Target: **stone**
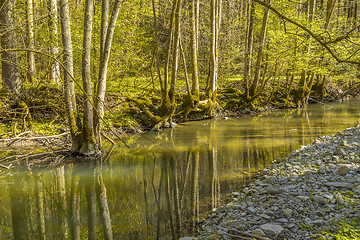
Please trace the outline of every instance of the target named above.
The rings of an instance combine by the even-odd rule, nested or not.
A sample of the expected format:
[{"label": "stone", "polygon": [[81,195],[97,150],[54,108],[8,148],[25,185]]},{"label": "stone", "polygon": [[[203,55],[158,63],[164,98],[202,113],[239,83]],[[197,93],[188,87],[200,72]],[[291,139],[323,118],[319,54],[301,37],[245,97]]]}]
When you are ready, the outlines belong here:
[{"label": "stone", "polygon": [[259,215],[259,216],[266,219],[270,219],[271,217],[265,214],[263,214]]},{"label": "stone", "polygon": [[290,218],[292,215],[293,211],[291,209],[287,208],[285,209],[282,210],[282,211],[284,215],[288,218]]},{"label": "stone", "polygon": [[316,234],[321,234],[323,232],[327,232],[331,230],[331,227],[329,226],[325,226],[320,228],[316,231]]},{"label": "stone", "polygon": [[333,155],[338,156],[346,156],[346,154],[344,150],[340,148],[339,148],[335,151],[334,151]]},{"label": "stone", "polygon": [[266,232],[264,233],[268,233],[272,235],[276,235],[280,234],[283,230],[283,228],[279,225],[267,223],[260,226],[260,228],[264,231]]},{"label": "stone", "polygon": [[313,224],[317,226],[321,226],[325,224],[325,221],[323,220],[314,220],[316,221],[312,221],[312,225]]},{"label": "stone", "polygon": [[311,198],[307,196],[296,196],[296,198],[302,200],[303,201],[305,201]]},{"label": "stone", "polygon": [[240,193],[238,192],[232,192],[232,195],[235,197],[239,197],[240,195]]},{"label": "stone", "polygon": [[357,179],[355,177],[351,176],[347,176],[345,181],[349,183],[353,183],[357,182]]},{"label": "stone", "polygon": [[214,234],[210,235],[208,239],[211,240],[221,239],[222,238],[221,235],[217,234]]},{"label": "stone", "polygon": [[350,189],[354,187],[354,184],[350,183],[342,182],[328,182],[323,185],[331,187],[348,188],[350,188]]},{"label": "stone", "polygon": [[251,232],[251,233],[258,236],[264,237],[265,236],[265,232],[264,234],[263,230],[259,229],[256,229]]},{"label": "stone", "polygon": [[260,171],[260,176],[263,176],[271,174],[270,173],[270,171],[266,169],[264,169]]},{"label": "stone", "polygon": [[338,169],[337,174],[340,175],[344,175],[348,174],[350,170],[348,166],[346,165],[341,165]]}]

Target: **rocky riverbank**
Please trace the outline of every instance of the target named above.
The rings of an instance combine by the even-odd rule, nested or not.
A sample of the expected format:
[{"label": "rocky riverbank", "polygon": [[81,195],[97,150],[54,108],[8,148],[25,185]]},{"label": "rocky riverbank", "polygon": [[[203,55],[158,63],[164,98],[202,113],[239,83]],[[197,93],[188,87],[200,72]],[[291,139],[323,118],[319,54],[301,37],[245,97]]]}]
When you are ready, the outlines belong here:
[{"label": "rocky riverbank", "polygon": [[328,239],[334,238],[330,234],[338,234],[347,235],[346,231],[350,234],[348,239],[360,239],[360,230],[353,227],[360,224],[360,126],[349,128],[332,136],[325,136],[291,153],[288,157],[278,160],[256,175],[255,180],[246,186],[242,191],[233,193],[233,201],[222,207],[213,210],[209,217],[201,225],[197,239],[230,239],[232,235],[242,236],[240,239]]}]

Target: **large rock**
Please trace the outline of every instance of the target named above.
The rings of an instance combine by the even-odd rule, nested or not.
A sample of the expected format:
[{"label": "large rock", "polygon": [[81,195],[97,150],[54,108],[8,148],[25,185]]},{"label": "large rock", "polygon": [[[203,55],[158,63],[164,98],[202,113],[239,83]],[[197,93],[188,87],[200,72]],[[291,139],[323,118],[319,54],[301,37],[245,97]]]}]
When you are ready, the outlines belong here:
[{"label": "large rock", "polygon": [[272,235],[276,235],[280,234],[283,230],[283,228],[279,225],[267,223],[268,224],[264,224],[260,226],[261,229],[267,233]]}]

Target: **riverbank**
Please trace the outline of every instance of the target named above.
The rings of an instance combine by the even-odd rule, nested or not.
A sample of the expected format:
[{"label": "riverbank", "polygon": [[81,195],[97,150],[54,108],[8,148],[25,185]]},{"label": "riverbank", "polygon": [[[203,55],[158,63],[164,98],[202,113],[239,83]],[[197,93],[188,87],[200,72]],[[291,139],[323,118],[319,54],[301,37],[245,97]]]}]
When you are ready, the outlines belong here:
[{"label": "riverbank", "polygon": [[337,234],[348,237],[342,239],[360,239],[360,183],[360,125],[353,128],[349,128],[332,136],[325,136],[317,139],[312,143],[292,152],[289,156],[278,160],[257,174],[254,181],[247,185],[239,192],[233,192],[233,201],[226,205],[213,210],[209,217],[201,223],[197,239],[230,239],[230,235],[237,235],[243,237],[242,239],[283,239],[330,239]]}]

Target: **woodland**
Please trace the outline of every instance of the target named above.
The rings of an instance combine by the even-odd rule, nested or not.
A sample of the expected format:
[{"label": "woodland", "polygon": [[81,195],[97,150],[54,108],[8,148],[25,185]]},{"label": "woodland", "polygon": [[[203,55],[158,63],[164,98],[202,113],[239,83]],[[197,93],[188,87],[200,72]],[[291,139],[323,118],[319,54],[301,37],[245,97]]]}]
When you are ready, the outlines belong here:
[{"label": "woodland", "polygon": [[286,108],[305,107],[308,103],[333,101],[357,94],[360,44],[358,2],[354,0],[264,0],[167,0],[163,1],[89,0],[29,0],[23,1],[1,0],[0,22],[1,44],[1,67],[2,85],[0,91],[0,139],[12,138],[31,131],[34,135],[70,133],[72,150],[76,154],[91,156],[100,154],[102,138],[110,139],[105,133],[111,133],[115,136],[129,131],[154,130],[173,126],[178,122],[261,111],[276,108]]}]

